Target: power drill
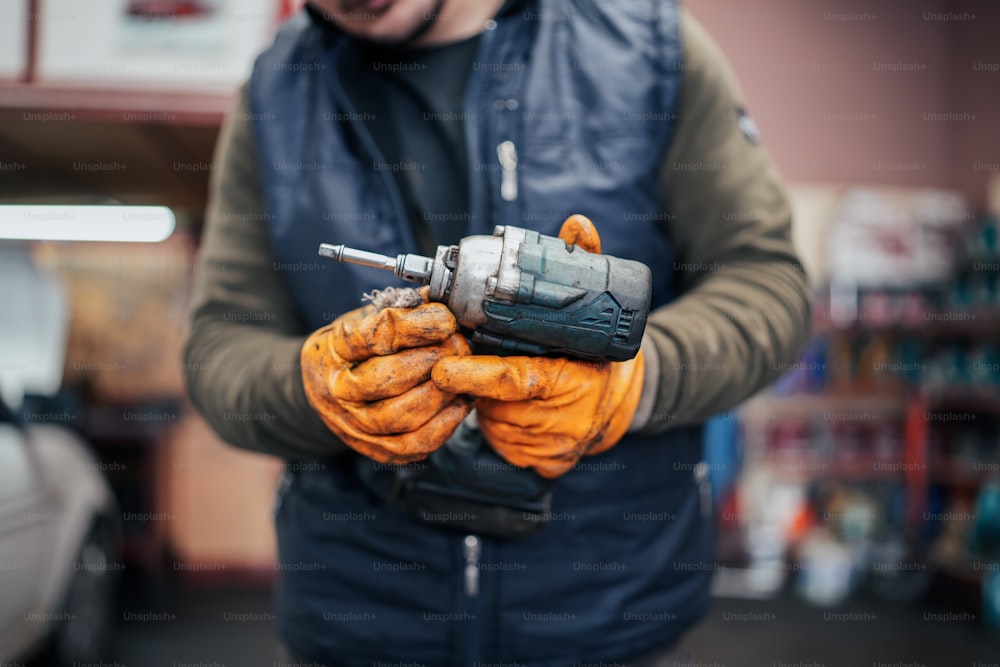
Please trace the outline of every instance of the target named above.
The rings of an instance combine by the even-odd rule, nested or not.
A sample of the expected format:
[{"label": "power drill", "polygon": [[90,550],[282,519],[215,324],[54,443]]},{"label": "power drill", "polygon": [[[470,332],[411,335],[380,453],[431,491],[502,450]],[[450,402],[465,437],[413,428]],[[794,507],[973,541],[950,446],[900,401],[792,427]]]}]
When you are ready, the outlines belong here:
[{"label": "power drill", "polygon": [[[640,262],[587,252],[560,239],[510,225],[495,227],[493,234],[464,237],[457,245],[438,246],[435,257],[407,254],[391,257],[336,245],[320,244],[319,254],[325,257],[387,270],[406,280],[429,285],[429,300],[446,304],[473,344],[503,354],[560,355],[595,361],[626,361],[638,353],[651,302],[651,271]],[[400,467],[389,478],[367,459],[357,460],[359,476],[374,492],[423,520],[446,525],[456,529],[507,538],[529,536],[545,525],[551,512],[551,482],[530,469],[514,467],[499,457],[488,445],[471,418],[466,420],[446,443],[421,464]]]},{"label": "power drill", "polygon": [[650,306],[652,281],[649,268],[640,262],[587,252],[556,237],[509,225],[495,227],[492,236],[476,235],[463,238],[458,245],[439,246],[434,258],[410,254],[399,255],[396,259],[339,245],[320,244],[320,256],[392,271],[402,279],[429,285],[429,300],[446,304],[474,343],[501,353],[566,356],[595,361],[626,361],[638,353]]}]

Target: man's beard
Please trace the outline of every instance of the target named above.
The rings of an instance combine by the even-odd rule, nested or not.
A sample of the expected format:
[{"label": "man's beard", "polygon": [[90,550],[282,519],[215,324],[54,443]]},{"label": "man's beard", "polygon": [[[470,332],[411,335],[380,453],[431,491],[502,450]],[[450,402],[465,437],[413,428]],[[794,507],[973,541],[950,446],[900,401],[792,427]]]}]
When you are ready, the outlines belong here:
[{"label": "man's beard", "polygon": [[425,20],[419,23],[412,32],[402,37],[386,38],[382,39],[375,37],[370,37],[351,34],[351,38],[375,48],[394,50],[399,49],[406,49],[423,36],[433,27],[440,17],[441,11],[448,0],[436,0],[434,6],[424,14]]}]

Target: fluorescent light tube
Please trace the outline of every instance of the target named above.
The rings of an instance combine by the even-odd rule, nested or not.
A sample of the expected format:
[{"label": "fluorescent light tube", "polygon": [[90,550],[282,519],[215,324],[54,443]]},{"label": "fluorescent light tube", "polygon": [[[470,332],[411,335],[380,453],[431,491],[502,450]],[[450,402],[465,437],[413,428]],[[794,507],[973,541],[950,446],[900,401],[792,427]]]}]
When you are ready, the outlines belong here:
[{"label": "fluorescent light tube", "polygon": [[144,242],[159,242],[169,237],[175,228],[175,216],[169,208],[162,206],[78,205],[0,205],[0,239],[22,240],[67,241]]}]

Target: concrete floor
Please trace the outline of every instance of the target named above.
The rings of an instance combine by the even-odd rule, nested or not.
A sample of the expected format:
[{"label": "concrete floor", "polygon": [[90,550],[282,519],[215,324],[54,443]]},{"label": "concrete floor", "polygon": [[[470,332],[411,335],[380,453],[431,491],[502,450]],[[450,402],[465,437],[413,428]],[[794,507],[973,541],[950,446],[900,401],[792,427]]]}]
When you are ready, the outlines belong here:
[{"label": "concrete floor", "polygon": [[[744,600],[719,598],[707,619],[691,636],[697,667],[983,667],[1000,664],[1000,635],[990,633],[976,620],[955,620],[947,612],[969,612],[938,596],[917,604],[892,603],[872,598],[859,598],[830,609],[811,607],[787,591],[771,600]],[[261,588],[175,588],[151,598],[124,603],[114,655],[118,667],[272,667],[276,643],[269,590]]]}]

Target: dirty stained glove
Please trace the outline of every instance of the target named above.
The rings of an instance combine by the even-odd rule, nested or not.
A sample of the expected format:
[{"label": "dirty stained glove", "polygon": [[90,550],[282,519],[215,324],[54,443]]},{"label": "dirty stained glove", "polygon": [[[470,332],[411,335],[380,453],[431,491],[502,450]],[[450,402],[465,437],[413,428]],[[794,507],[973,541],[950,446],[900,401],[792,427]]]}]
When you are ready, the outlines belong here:
[{"label": "dirty stained glove", "polygon": [[[638,406],[643,388],[644,364],[641,351],[636,357],[624,362],[592,362],[560,358],[515,356],[505,357],[478,355],[441,359],[433,369],[432,378],[439,390],[453,394],[467,394],[478,397],[476,404],[479,427],[498,454],[513,465],[532,468],[545,477],[554,478],[570,470],[583,455],[600,453],[614,446],[627,431]],[[558,237],[589,252],[600,252],[600,241],[591,220],[576,214],[563,223]]]},{"label": "dirty stained glove", "polygon": [[351,311],[310,335],[300,351],[302,377],[307,398],[329,429],[351,448],[380,463],[403,464],[422,459],[441,446],[472,408],[471,399],[438,388],[430,381],[431,369],[441,359],[471,354],[464,336],[457,334],[455,318],[443,304],[426,303],[413,308],[388,308],[378,311],[369,306]]}]

